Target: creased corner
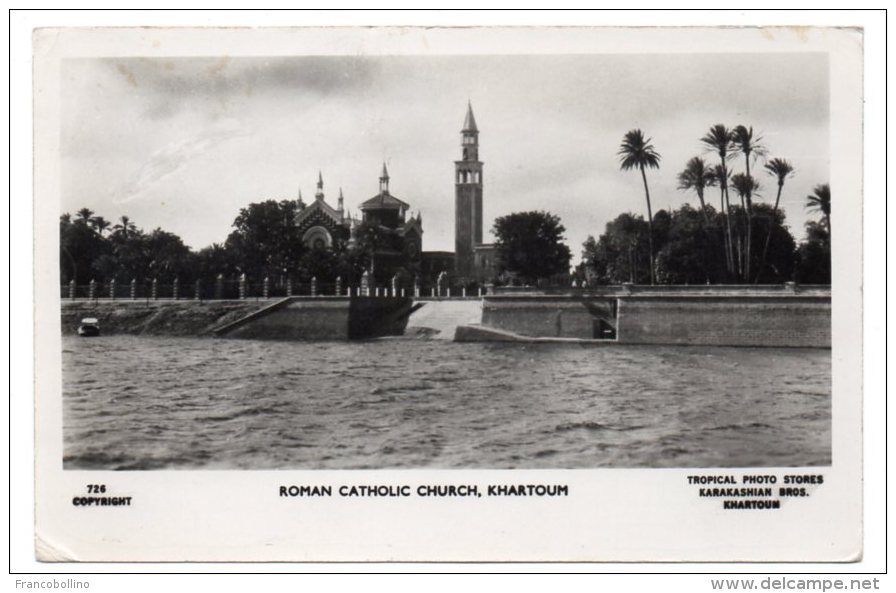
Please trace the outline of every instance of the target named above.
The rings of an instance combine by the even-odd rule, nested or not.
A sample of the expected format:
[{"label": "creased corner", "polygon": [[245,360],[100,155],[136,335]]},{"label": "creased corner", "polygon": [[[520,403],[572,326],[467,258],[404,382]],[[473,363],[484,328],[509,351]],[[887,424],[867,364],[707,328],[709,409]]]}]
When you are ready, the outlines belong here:
[{"label": "creased corner", "polygon": [[37,534],[35,536],[35,556],[38,561],[43,562],[71,562],[80,560],[75,553],[70,550],[66,547],[54,542],[49,541]]},{"label": "creased corner", "polygon": [[843,562],[854,563],[861,562],[864,557],[864,551],[863,547],[860,542],[858,548],[848,553],[846,557],[843,560]]}]

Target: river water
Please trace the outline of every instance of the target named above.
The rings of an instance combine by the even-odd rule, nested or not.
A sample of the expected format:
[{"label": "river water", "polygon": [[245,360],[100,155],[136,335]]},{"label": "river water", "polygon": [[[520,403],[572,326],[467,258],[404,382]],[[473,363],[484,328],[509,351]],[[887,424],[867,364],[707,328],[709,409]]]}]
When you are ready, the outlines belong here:
[{"label": "river water", "polygon": [[69,469],[198,469],[716,467],[829,465],[831,460],[831,355],[825,350],[630,346],[477,344],[395,339],[361,342],[290,342],[121,336],[63,339],[64,417],[64,468]]}]

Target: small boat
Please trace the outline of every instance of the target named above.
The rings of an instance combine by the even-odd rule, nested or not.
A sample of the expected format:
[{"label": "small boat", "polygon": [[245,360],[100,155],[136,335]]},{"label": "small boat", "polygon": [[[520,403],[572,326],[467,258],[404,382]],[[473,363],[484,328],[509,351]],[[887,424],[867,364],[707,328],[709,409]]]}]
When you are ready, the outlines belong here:
[{"label": "small boat", "polygon": [[84,337],[94,337],[100,335],[100,331],[98,319],[90,317],[88,318],[83,318],[78,328],[78,335]]}]

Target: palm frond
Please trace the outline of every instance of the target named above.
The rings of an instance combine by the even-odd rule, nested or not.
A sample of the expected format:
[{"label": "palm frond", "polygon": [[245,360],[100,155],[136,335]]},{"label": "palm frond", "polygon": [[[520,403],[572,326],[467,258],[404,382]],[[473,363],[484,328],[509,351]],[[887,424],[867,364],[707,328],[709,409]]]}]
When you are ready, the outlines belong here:
[{"label": "palm frond", "polygon": [[760,186],[754,177],[746,175],[745,173],[739,173],[731,176],[731,185],[740,196],[745,197],[751,197],[757,194]]},{"label": "palm frond", "polygon": [[730,181],[731,176],[731,172],[727,168],[720,164],[717,164],[712,167],[712,172],[715,183],[723,187],[727,187]]},{"label": "palm frond", "polygon": [[714,169],[708,166],[702,158],[698,157],[693,157],[687,163],[684,170],[678,174],[678,189],[685,190],[693,189],[702,191],[706,187],[715,185],[717,178]]},{"label": "palm frond", "polygon": [[653,168],[659,168],[660,155],[656,151],[651,142],[650,138],[645,138],[640,129],[633,129],[626,133],[620,146],[618,153],[620,157],[620,165],[622,170],[627,170],[644,167]]},{"label": "palm frond", "polygon": [[812,194],[808,195],[806,205],[807,209],[820,212],[826,216],[830,215],[830,188],[829,184],[820,184],[815,187]]},{"label": "palm frond", "polygon": [[709,132],[699,140],[708,149],[715,152],[724,160],[729,152],[733,151],[733,144],[732,131],[727,128],[724,124],[715,124],[710,128]]},{"label": "palm frond", "polygon": [[790,162],[785,159],[779,158],[773,158],[766,163],[764,167],[768,174],[776,178],[779,186],[783,186],[785,180],[789,177],[793,175],[794,169]]},{"label": "palm frond", "polygon": [[760,156],[765,154],[765,148],[762,143],[762,139],[759,135],[754,136],[754,132],[752,126],[748,128],[742,125],[738,125],[732,130],[731,135],[734,151],[742,154]]}]

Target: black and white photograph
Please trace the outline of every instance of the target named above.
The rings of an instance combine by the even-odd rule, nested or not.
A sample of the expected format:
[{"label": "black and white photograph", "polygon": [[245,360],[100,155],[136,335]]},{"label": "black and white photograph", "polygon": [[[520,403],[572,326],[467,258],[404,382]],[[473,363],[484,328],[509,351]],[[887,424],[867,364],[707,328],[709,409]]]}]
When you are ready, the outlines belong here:
[{"label": "black and white photograph", "polygon": [[[167,483],[211,484],[231,479],[266,512],[318,508],[317,522],[358,496],[368,510],[407,499],[413,517],[436,496],[488,515],[501,500],[514,500],[492,516],[523,512],[564,519],[528,528],[577,533],[565,541],[543,535],[518,548],[482,539],[479,553],[456,538],[415,549],[415,531],[388,548],[333,539],[314,546],[282,544],[287,522],[253,524],[282,534],[233,553],[197,545],[164,552],[157,534],[124,546],[80,554],[39,533],[36,553],[44,559],[160,560],[652,560],[856,560],[857,511],[847,503],[837,521],[777,538],[772,548],[748,547],[752,538],[781,527],[774,517],[815,517],[860,491],[861,461],[844,441],[861,436],[861,383],[854,380],[860,358],[860,284],[836,280],[861,269],[860,115],[861,87],[840,72],[861,63],[861,33],[849,30],[545,30],[295,29],[269,31],[71,30],[35,37],[36,54],[54,56],[35,76],[35,93],[51,97],[35,138],[48,152],[38,152],[36,229],[43,247],[39,333],[53,332],[44,356],[59,366],[44,390],[44,462],[73,493],[68,506],[133,506]],[[572,515],[591,526],[625,506],[619,517],[660,517],[666,503],[686,508],[673,522],[716,513],[744,530],[709,547],[683,542],[677,555],[670,531],[648,547],[591,540],[567,523]],[[187,539],[225,542],[220,525]],[[824,549],[828,528],[846,535]],[[807,534],[817,534],[818,547],[796,545]]]},{"label": "black and white photograph", "polygon": [[827,56],[823,54],[134,58],[69,59],[62,62],[60,264],[66,469],[298,468],[542,468],[758,466],[826,466],[831,461],[830,246],[832,231]]}]

